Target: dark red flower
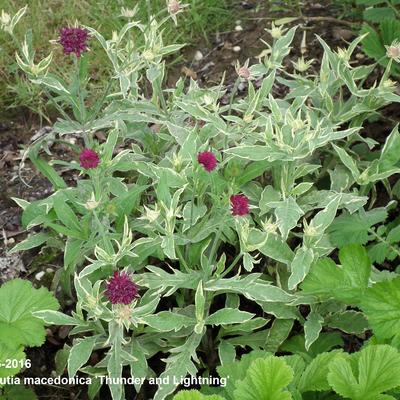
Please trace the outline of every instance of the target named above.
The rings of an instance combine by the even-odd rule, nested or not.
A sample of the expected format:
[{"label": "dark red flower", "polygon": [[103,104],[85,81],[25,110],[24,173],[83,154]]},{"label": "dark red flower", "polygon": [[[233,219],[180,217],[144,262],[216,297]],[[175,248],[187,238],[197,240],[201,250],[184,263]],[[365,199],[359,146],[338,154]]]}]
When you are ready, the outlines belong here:
[{"label": "dark red flower", "polygon": [[81,153],[79,158],[80,162],[80,166],[85,169],[91,169],[95,168],[99,165],[100,161],[98,154],[93,150],[91,149],[84,149]]},{"label": "dark red flower", "polygon": [[248,214],[249,212],[249,202],[248,198],[244,195],[242,194],[238,194],[240,195],[233,195],[230,197],[231,207],[231,211],[233,216],[243,216]]},{"label": "dark red flower", "polygon": [[216,168],[217,164],[217,160],[215,156],[212,152],[208,151],[203,151],[205,152],[200,152],[197,157],[198,162],[202,165],[207,172],[211,172],[212,171]]},{"label": "dark red flower", "polygon": [[115,272],[112,278],[107,282],[107,286],[106,295],[112,304],[123,304],[127,305],[131,303],[134,299],[138,297],[138,288],[136,284],[132,281],[130,275],[123,273]]},{"label": "dark red flower", "polygon": [[89,32],[85,29],[76,27],[70,28],[72,27],[66,27],[61,29],[59,42],[63,46],[64,54],[68,55],[74,53],[78,57],[80,57],[82,53],[87,50],[87,42],[89,38]]}]

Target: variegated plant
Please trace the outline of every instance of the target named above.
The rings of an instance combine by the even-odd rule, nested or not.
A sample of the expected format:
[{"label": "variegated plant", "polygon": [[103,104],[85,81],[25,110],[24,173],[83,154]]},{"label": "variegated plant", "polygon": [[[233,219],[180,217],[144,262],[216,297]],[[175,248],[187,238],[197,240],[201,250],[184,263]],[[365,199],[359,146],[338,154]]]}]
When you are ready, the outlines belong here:
[{"label": "variegated plant", "polygon": [[[202,88],[194,81],[177,80],[175,87],[166,88],[165,56],[180,49],[180,45],[163,45],[159,23],[154,19],[148,27],[133,21],[108,40],[93,28],[85,28],[93,41],[98,40],[111,62],[110,83],[97,103],[91,105],[86,54],[74,56],[78,73],[67,83],[48,71],[51,56],[36,64],[28,35],[16,60],[34,83],[41,85],[60,112],[60,118],[54,125],[51,139],[66,143],[64,137],[73,135],[83,140],[71,149],[79,154],[83,143],[87,151],[81,161],[44,161],[40,156],[46,137],[29,150],[31,162],[53,183],[54,193],[44,199],[30,203],[21,199],[14,199],[24,209],[22,221],[26,228],[42,227],[42,232],[30,236],[12,250],[24,250],[44,244],[61,248],[64,253],[63,287],[72,294],[71,279],[73,275],[77,302],[73,317],[53,311],[36,313],[49,324],[73,325],[74,345],[63,350],[68,356],[68,373],[73,376],[78,370],[91,375],[121,376],[124,367],[134,376],[149,377],[155,375],[146,360],[160,353],[165,354],[165,370],[160,377],[195,375],[199,364],[206,368],[233,361],[238,347],[248,346],[274,352],[288,336],[296,319],[304,324],[306,349],[317,339],[326,315],[346,308],[297,289],[320,258],[329,255],[335,248],[330,239],[329,228],[339,213],[355,215],[362,212],[375,183],[398,172],[400,138],[396,127],[388,138],[379,158],[371,161],[353,145],[358,143],[368,149],[377,148],[378,143],[363,136],[363,123],[381,107],[400,100],[386,72],[380,81],[366,88],[365,83],[375,65],[353,67],[350,59],[361,38],[356,39],[348,48],[334,51],[319,37],[324,53],[318,73],[308,72],[309,63],[292,72],[284,64],[297,28],[277,36],[256,64],[240,68],[238,78],[247,82],[248,94],[225,105],[220,99],[228,93],[222,81],[217,87]],[[131,273],[141,296],[128,305],[111,304],[105,293],[107,279],[115,272],[123,269]],[[57,172],[55,164],[81,171],[77,187],[69,187]],[[175,390],[174,380],[160,386],[153,399],[164,399]],[[92,351],[106,348],[105,357],[95,365],[87,365]],[[124,399],[123,385],[110,385],[113,400]],[[309,305],[311,310],[306,319],[299,312],[298,305]],[[100,130],[107,132],[107,139],[100,144],[95,135]],[[143,34],[145,45],[137,48],[134,37]],[[277,84],[287,94],[276,96]],[[93,396],[100,388],[97,383],[90,389]],[[253,312],[243,311],[250,305]]]}]

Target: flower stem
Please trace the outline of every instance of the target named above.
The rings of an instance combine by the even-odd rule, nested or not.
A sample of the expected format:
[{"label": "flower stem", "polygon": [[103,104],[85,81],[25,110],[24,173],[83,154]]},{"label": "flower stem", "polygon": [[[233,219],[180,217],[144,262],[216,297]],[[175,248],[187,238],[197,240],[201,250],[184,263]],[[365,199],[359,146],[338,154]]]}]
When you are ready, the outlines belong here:
[{"label": "flower stem", "polygon": [[242,253],[240,251],[239,253],[232,262],[229,266],[220,276],[220,278],[222,278],[226,276],[237,264],[241,258],[242,257]]}]

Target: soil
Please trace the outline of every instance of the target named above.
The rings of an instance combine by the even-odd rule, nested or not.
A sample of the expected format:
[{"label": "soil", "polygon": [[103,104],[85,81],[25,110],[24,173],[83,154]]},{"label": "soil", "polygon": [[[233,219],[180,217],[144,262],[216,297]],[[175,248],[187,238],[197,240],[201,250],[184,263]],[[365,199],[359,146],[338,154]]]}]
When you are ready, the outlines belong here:
[{"label": "soil", "polygon": [[[35,119],[30,116],[26,110],[20,110],[22,117],[0,122],[0,222],[0,231],[2,235],[0,249],[0,282],[19,276],[31,279],[35,285],[50,284],[55,270],[61,266],[59,255],[36,251],[8,256],[6,250],[25,237],[26,232],[20,223],[21,210],[11,198],[15,197],[31,201],[48,196],[52,190],[51,184],[26,159],[22,165],[24,151],[41,128]],[[248,58],[252,64],[265,47],[260,39],[270,42],[272,37],[263,29],[269,26],[271,20],[293,15],[290,11],[284,10],[279,13],[272,13],[265,7],[266,1],[238,1],[235,5],[242,29],[237,28],[231,32],[220,33],[211,38],[183,51],[183,62],[169,72],[168,85],[172,87],[178,78],[183,75],[194,77],[201,86],[212,86],[220,83],[223,76],[229,90],[222,101],[228,102],[230,94],[236,80],[235,64],[238,59],[241,66]],[[331,47],[343,47],[354,36],[347,21],[334,20],[338,11],[329,1],[314,2],[308,1],[302,9],[304,18],[293,22],[301,25],[297,32],[294,44],[294,57],[287,58],[286,63],[289,70],[293,68],[291,62],[303,55],[308,59],[316,59],[312,67],[318,71],[322,50],[314,34],[321,36]],[[54,357],[56,353],[68,340],[63,331],[64,327],[48,329],[48,339],[43,347],[27,349],[27,357],[34,360],[33,369],[23,372],[27,376],[50,377],[55,368]],[[371,124],[365,128],[369,136],[382,143],[388,134],[400,110],[398,104],[387,107],[383,112],[384,119]],[[40,399],[86,399],[86,389],[82,387],[61,388],[35,386],[34,389]],[[51,149],[54,158],[65,159],[76,157],[69,148],[55,144]],[[279,85],[273,87],[274,96],[282,96],[285,90]],[[368,62],[362,55],[359,49],[355,51],[359,53],[354,62],[361,63]],[[246,94],[246,84],[239,86],[239,95]],[[346,338],[350,348],[359,339]],[[73,185],[76,177],[68,173],[67,178]],[[36,274],[41,271],[45,272],[45,276],[38,280]],[[306,46],[302,46],[303,32],[306,32]],[[106,389],[101,399],[109,399]],[[148,398],[141,394],[136,399]]]}]

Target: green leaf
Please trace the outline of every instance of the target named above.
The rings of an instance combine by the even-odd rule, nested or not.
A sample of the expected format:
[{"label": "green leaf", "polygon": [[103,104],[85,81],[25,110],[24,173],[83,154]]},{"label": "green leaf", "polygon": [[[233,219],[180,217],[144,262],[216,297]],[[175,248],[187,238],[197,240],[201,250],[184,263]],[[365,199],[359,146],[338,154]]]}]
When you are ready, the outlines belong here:
[{"label": "green leaf", "polygon": [[227,378],[227,384],[224,390],[223,394],[229,399],[234,399],[234,393],[236,386],[237,382],[244,379],[247,372],[250,366],[255,360],[265,358],[270,356],[271,354],[267,352],[259,350],[256,350],[244,355],[243,355],[239,361],[231,362],[217,367],[217,371],[220,377]]},{"label": "green leaf", "polygon": [[36,395],[33,391],[34,390],[26,388],[21,385],[10,385],[5,387],[4,392],[4,397],[1,397],[2,400],[36,400],[38,399]]},{"label": "green leaf", "polygon": [[288,282],[288,288],[291,290],[295,289],[297,285],[303,281],[305,277],[308,273],[311,265],[314,260],[314,254],[312,250],[308,248],[301,247],[296,253],[294,258],[290,266],[291,272]]},{"label": "green leaf", "polygon": [[334,148],[343,164],[349,169],[355,181],[356,180],[357,181],[360,175],[359,171],[355,162],[351,156],[343,149],[339,147],[334,144],[332,144],[333,148]]},{"label": "green leaf", "polygon": [[260,274],[250,274],[245,276],[237,276],[227,279],[214,279],[207,282],[204,287],[204,291],[221,291],[231,293],[236,293],[241,294],[250,300],[264,302],[289,302],[294,299],[294,296],[277,287],[259,279]]},{"label": "green leaf", "polygon": [[243,145],[241,146],[232,148],[225,150],[225,153],[234,155],[238,157],[253,161],[274,161],[279,160],[286,161],[294,159],[282,151],[278,151],[273,149],[269,146],[253,145]]},{"label": "green leaf", "polygon": [[237,324],[244,323],[250,320],[255,314],[243,311],[236,309],[229,308],[225,308],[219,310],[207,317],[206,324],[213,325],[218,325]]},{"label": "green leaf", "polygon": [[376,60],[384,56],[386,51],[384,46],[381,41],[379,34],[372,27],[365,23],[364,23],[360,32],[362,34],[369,33],[362,39],[363,48],[364,52],[370,57]]},{"label": "green leaf", "polygon": [[307,318],[306,322],[304,323],[305,341],[305,346],[306,350],[309,350],[310,346],[317,340],[320,333],[322,329],[322,324],[324,320],[321,315],[313,311],[311,311]]},{"label": "green leaf", "polygon": [[226,400],[222,397],[217,395],[204,395],[198,391],[196,390],[189,390],[187,391],[181,391],[176,395],[174,396],[173,400]]},{"label": "green leaf", "polygon": [[349,245],[339,250],[339,258],[341,266],[336,265],[330,258],[319,259],[312,267],[310,272],[302,284],[301,287],[304,293],[318,296],[325,299],[334,298],[344,302],[348,302],[351,304],[357,303],[367,288],[369,278],[371,271],[371,265],[366,250],[362,247],[358,245]]},{"label": "green leaf", "polygon": [[296,354],[300,354],[302,355],[307,354],[308,356],[315,357],[319,354],[330,350],[338,346],[342,347],[344,344],[343,340],[341,336],[338,332],[329,332],[331,333],[322,332],[319,336],[317,340],[313,343],[308,351],[306,351],[305,346],[305,340],[304,335],[297,335],[293,336],[287,340],[283,343],[279,350]]},{"label": "green leaf", "polygon": [[338,312],[325,318],[325,325],[334,328],[339,329],[344,332],[351,334],[361,334],[369,328],[368,322],[366,318],[363,313],[351,310],[349,310],[342,312]]},{"label": "green leaf", "polygon": [[384,19],[395,19],[396,15],[393,9],[389,7],[381,7],[377,8],[373,7],[375,8],[369,8],[365,10],[364,11],[363,16],[365,21],[379,22]]},{"label": "green leaf", "polygon": [[38,157],[36,149],[29,152],[29,157],[32,162],[37,169],[49,180],[55,189],[62,189],[67,188],[67,184],[65,182],[58,174],[53,167],[49,165],[46,161]]},{"label": "green leaf", "polygon": [[264,359],[258,359],[253,362],[247,372],[244,380],[237,382],[235,392],[234,390],[235,400],[288,400],[292,399],[291,393],[284,389],[293,380],[293,371],[286,363],[283,358],[270,356]]},{"label": "green leaf", "polygon": [[298,388],[300,392],[317,391],[330,391],[331,389],[329,384],[327,380],[327,376],[329,371],[329,366],[336,358],[340,357],[346,359],[347,354],[342,352],[342,350],[339,350],[326,353],[322,353],[316,356],[306,368],[301,376],[299,383]]},{"label": "green leaf", "polygon": [[33,314],[34,316],[43,320],[46,324],[53,325],[79,325],[83,322],[79,320],[70,316],[54,310],[44,310],[40,311],[35,311]]},{"label": "green leaf", "polygon": [[289,197],[284,200],[279,202],[272,202],[267,205],[275,209],[276,222],[278,226],[284,240],[286,240],[291,229],[292,229],[296,226],[299,219],[305,213],[297,204],[293,197]]},{"label": "green leaf", "polygon": [[277,352],[279,348],[282,344],[287,339],[291,332],[293,327],[294,321],[293,319],[275,319],[271,327],[268,331],[268,334],[266,338],[264,348],[264,349],[273,353]]},{"label": "green leaf", "polygon": [[86,337],[74,344],[70,350],[68,360],[68,373],[69,377],[74,377],[78,371],[89,359],[92,353],[94,347],[98,338],[97,336],[90,336]]},{"label": "green leaf", "polygon": [[59,194],[54,197],[53,203],[54,209],[56,213],[59,220],[68,228],[73,231],[81,232],[81,225],[77,217],[71,207],[67,204],[67,200],[65,195],[60,191]]},{"label": "green leaf", "polygon": [[220,343],[218,349],[219,360],[220,360],[222,366],[234,362],[236,357],[236,352],[235,347],[231,344],[224,340],[220,340]]},{"label": "green leaf", "polygon": [[0,364],[5,366],[0,366],[0,378],[4,378],[13,376],[17,374],[22,368],[19,366],[15,368],[8,368],[8,365],[6,365],[7,360],[14,360],[21,361],[25,360],[25,354],[23,350],[23,346],[8,346],[0,340]]},{"label": "green leaf", "polygon": [[368,230],[374,225],[385,220],[387,217],[387,211],[384,207],[365,212],[363,211],[356,214],[343,214],[336,218],[328,229],[329,236],[332,243],[337,247],[341,247],[347,244],[366,244],[369,238],[369,234]]},{"label": "green leaf", "polygon": [[22,241],[12,248],[9,252],[10,254],[16,252],[20,251],[24,251],[30,249],[40,246],[44,243],[50,238],[53,236],[43,232],[35,235],[28,236],[25,240]]},{"label": "green leaf", "polygon": [[351,354],[351,361],[343,358],[338,358],[333,361],[329,367],[328,382],[335,391],[343,397],[355,400],[376,400],[381,393],[392,389],[400,385],[400,356],[397,350],[393,347],[386,345],[373,345],[365,347],[359,354]]},{"label": "green leaf", "polygon": [[177,313],[168,311],[162,311],[156,314],[148,315],[142,318],[144,323],[150,326],[160,332],[165,332],[174,331],[176,332],[185,327],[191,326],[195,325],[196,321],[195,319],[182,314]]},{"label": "green leaf", "polygon": [[29,281],[20,279],[15,279],[2,285],[0,289],[0,341],[13,348],[18,345],[31,346],[38,346],[42,345],[45,339],[45,331],[43,321],[33,315],[33,312],[44,310],[58,310],[59,304],[52,294],[45,288],[35,289]]},{"label": "green leaf", "polygon": [[167,364],[166,368],[160,376],[160,380],[165,379],[168,383],[160,385],[154,397],[154,400],[161,400],[165,399],[167,395],[172,393],[177,385],[174,378],[180,380],[181,377],[185,377],[187,374],[196,375],[197,369],[193,363],[192,358],[197,361],[196,350],[201,341],[202,335],[192,333],[182,345],[171,349],[171,354],[165,361]]},{"label": "green leaf", "polygon": [[395,127],[387,138],[384,146],[381,152],[379,162],[380,166],[380,170],[386,170],[395,165],[400,159],[400,135],[398,131],[398,124]]},{"label": "green leaf", "polygon": [[248,246],[248,251],[253,251],[257,250],[266,256],[271,258],[275,260],[289,265],[292,261],[294,257],[294,253],[293,252],[285,241],[283,241],[279,234],[266,233],[254,228],[249,231],[247,246]]},{"label": "green leaf", "polygon": [[400,331],[400,277],[397,278],[377,283],[367,290],[363,297],[360,300],[360,306],[367,318],[376,336],[380,338],[390,338],[395,335]]}]

